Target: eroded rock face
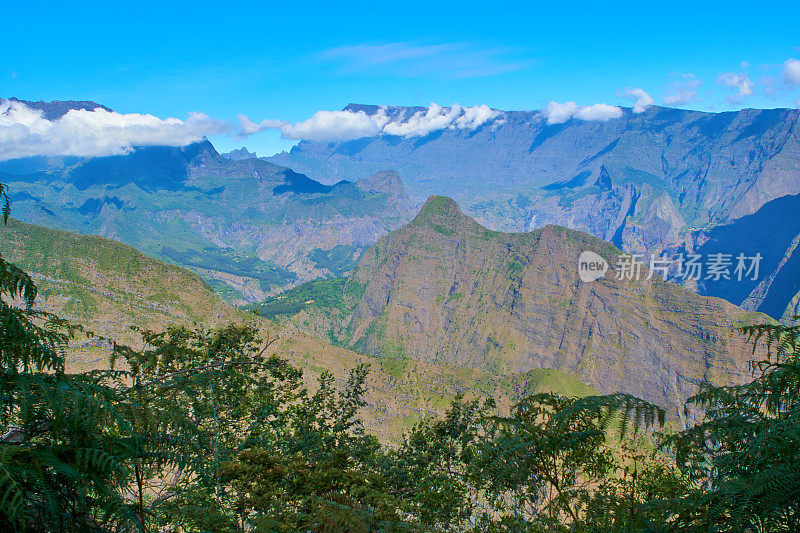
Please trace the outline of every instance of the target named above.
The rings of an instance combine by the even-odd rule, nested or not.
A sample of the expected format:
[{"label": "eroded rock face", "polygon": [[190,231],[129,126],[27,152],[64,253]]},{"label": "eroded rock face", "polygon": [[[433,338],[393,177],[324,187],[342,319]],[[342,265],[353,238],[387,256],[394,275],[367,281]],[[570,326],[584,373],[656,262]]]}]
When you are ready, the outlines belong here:
[{"label": "eroded rock face", "polygon": [[377,194],[386,194],[392,202],[405,202],[409,201],[409,197],[404,185],[398,173],[392,170],[385,170],[376,173],[366,178],[359,180],[356,184],[358,188],[370,193]]},{"label": "eroded rock face", "polygon": [[704,256],[719,253],[732,253],[734,259],[740,253],[753,258],[757,253],[761,258],[757,274],[739,277],[734,275],[729,279],[702,279],[699,289],[703,293],[723,297],[747,310],[757,310],[778,319],[789,319],[800,313],[800,215],[800,195],[788,195],[767,203],[755,213],[709,230],[692,232],[688,235],[686,248]]},{"label": "eroded rock face", "polygon": [[[549,368],[569,372],[602,392],[623,391],[640,396],[680,414],[685,399],[696,393],[700,382],[733,383],[748,379],[747,362],[752,358],[751,349],[733,328],[745,321],[767,319],[763,315],[753,316],[722,299],[700,296],[674,284],[647,277],[648,270],[642,267],[642,279],[618,280],[617,247],[592,236],[552,225],[528,233],[512,234],[490,231],[462,214],[454,200],[433,196],[411,223],[385,237],[364,254],[350,281],[365,287],[352,315],[345,319],[338,332],[340,340],[358,350],[375,355],[402,355],[418,360],[501,371],[523,372],[535,368]],[[587,249],[596,252],[609,263],[605,277],[587,284],[578,278],[578,256]]]}]

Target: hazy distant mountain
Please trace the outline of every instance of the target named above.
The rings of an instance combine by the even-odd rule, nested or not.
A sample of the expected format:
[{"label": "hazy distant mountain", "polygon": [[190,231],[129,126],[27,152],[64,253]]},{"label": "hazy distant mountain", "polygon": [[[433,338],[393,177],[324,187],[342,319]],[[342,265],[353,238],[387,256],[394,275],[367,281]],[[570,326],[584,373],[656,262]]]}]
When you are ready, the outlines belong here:
[{"label": "hazy distant mountain", "polygon": [[[574,212],[575,203],[590,196],[595,202],[630,185],[638,195],[637,204],[659,200],[664,192],[688,224],[702,226],[749,214],[774,197],[800,192],[797,164],[800,154],[799,110],[781,109],[712,113],[653,107],[638,115],[626,109],[621,118],[598,123],[572,119],[565,123],[549,125],[541,111],[503,112],[504,121],[487,123],[476,130],[443,129],[422,137],[407,138],[385,135],[338,143],[301,142],[289,152],[267,158],[327,183],[367,176],[384,169],[393,169],[402,175],[412,195],[424,197],[432,193],[445,193],[467,202],[468,211],[481,212],[490,208],[477,200],[490,201],[494,196],[515,200],[506,203],[507,216],[489,215],[501,221],[500,225],[523,229],[540,210],[559,217]],[[390,114],[410,114],[419,108],[390,108]],[[372,111],[374,106],[349,105],[346,109]],[[609,228],[606,237],[612,237],[618,226]],[[633,207],[637,215],[649,205]],[[545,209],[555,201],[561,209]],[[584,214],[574,221],[580,224],[588,215]],[[528,199],[517,199],[516,192]]]},{"label": "hazy distant mountain", "polygon": [[110,108],[92,101],[75,101],[71,100],[63,101],[33,101],[21,100],[15,97],[7,99],[0,99],[0,104],[7,101],[14,102],[19,102],[32,109],[38,109],[43,111],[43,117],[48,120],[54,120],[61,117],[71,110],[85,110],[92,111],[99,108],[111,112]]},{"label": "hazy distant mountain", "polygon": [[386,183],[384,190],[347,181],[326,186],[290,169],[254,158],[235,161],[220,156],[208,140],[181,148],[165,147],[141,147],[127,155],[91,158],[31,158],[0,163],[0,180],[9,185],[15,216],[27,222],[88,234],[100,235],[129,244],[152,256],[193,269],[230,302],[260,301],[268,294],[295,283],[319,277],[340,276],[350,270],[365,247],[409,219],[412,213],[399,177],[365,179],[365,183]]},{"label": "hazy distant mountain", "polygon": [[[751,349],[733,327],[749,320],[766,320],[763,315],[749,314],[722,299],[700,296],[675,284],[647,278],[648,270],[643,268],[641,278],[617,280],[616,258],[621,252],[614,246],[588,234],[549,225],[528,233],[500,233],[487,229],[461,213],[453,199],[432,196],[412,222],[386,236],[366,252],[346,283],[341,284],[338,296],[308,289],[305,304],[294,310],[287,297],[277,297],[263,305],[262,309],[289,313],[297,326],[334,338],[343,345],[364,353],[485,369],[497,372],[550,368],[571,373],[602,392],[623,391],[672,408],[673,415],[679,414],[684,402],[704,380],[726,385],[747,379]],[[604,278],[586,284],[578,279],[578,258],[583,250],[593,250],[612,265]]]},{"label": "hazy distant mountain", "polygon": [[236,161],[254,158],[258,155],[254,152],[249,152],[246,147],[241,147],[241,148],[233,150],[229,152],[220,154],[225,158]]},{"label": "hazy distant mountain", "polygon": [[[754,213],[765,204],[784,195],[800,193],[800,109],[781,109],[710,113],[652,106],[639,115],[626,108],[621,118],[598,123],[573,119],[561,124],[549,124],[541,111],[503,111],[502,121],[489,122],[475,130],[442,129],[423,137],[407,138],[385,135],[338,143],[301,142],[290,151],[268,158],[326,183],[367,176],[384,168],[400,172],[412,197],[424,198],[433,193],[453,196],[473,217],[494,230],[527,231],[550,223],[583,230],[635,253],[658,252],[667,247],[681,245],[689,229],[709,229]],[[408,115],[423,108],[388,108],[389,116]],[[376,106],[349,105],[347,109],[375,113]]]}]

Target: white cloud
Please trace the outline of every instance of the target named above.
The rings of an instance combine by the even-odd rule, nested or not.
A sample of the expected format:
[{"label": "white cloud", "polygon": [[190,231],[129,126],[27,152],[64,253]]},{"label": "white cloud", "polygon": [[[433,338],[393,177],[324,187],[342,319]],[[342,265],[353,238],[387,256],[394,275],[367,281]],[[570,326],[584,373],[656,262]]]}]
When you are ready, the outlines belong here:
[{"label": "white cloud", "polygon": [[697,90],[702,83],[693,73],[674,73],[669,76],[677,78],[668,85],[667,89],[668,93],[664,98],[664,103],[668,105],[683,106],[689,103],[697,100]]},{"label": "white cloud", "polygon": [[800,60],[794,59],[789,59],[785,61],[783,71],[783,81],[788,85],[793,86],[800,85]]},{"label": "white cloud", "polygon": [[472,130],[476,129],[483,124],[498,117],[500,113],[483,104],[470,107],[464,109],[464,113],[456,119],[456,127],[463,129],[467,129]]},{"label": "white cloud", "polygon": [[462,113],[462,108],[456,103],[448,109],[432,103],[425,112],[418,112],[413,114],[408,120],[401,122],[388,122],[383,129],[384,134],[408,137],[425,136],[434,131],[445,129],[451,126],[454,122]]},{"label": "white cloud", "polygon": [[718,84],[734,90],[735,94],[729,96],[729,100],[734,101],[740,101],[753,94],[753,83],[745,72],[736,73],[732,72],[728,72],[726,73],[721,73],[717,79]]},{"label": "white cloud", "polygon": [[588,121],[606,121],[619,118],[623,115],[622,109],[618,107],[612,106],[602,103],[598,103],[591,106],[584,106],[575,113],[575,117],[581,120]]},{"label": "white cloud", "polygon": [[115,113],[99,108],[92,111],[82,110],[71,110],[58,119],[51,121],[43,118],[42,111],[29,108],[20,102],[2,101],[0,105],[0,160],[41,155],[48,156],[67,155],[88,157],[129,154],[135,146],[184,146],[200,140],[205,136],[227,132],[230,128],[228,124],[211,118],[201,113],[190,113],[186,121],[175,118],[160,119],[152,115]]},{"label": "white cloud", "polygon": [[311,118],[293,125],[285,124],[281,126],[281,130],[285,137],[291,139],[303,139],[324,142],[336,140],[349,140],[376,135],[380,131],[377,123],[361,110],[355,113],[343,111],[318,111]]},{"label": "white cloud", "polygon": [[240,128],[236,135],[245,136],[268,129],[279,129],[284,138],[322,142],[345,141],[382,134],[400,136],[408,138],[425,136],[435,131],[447,129],[459,129],[474,130],[486,123],[499,120],[500,113],[483,104],[465,108],[455,103],[450,108],[433,103],[424,111],[419,111],[408,117],[388,117],[386,107],[381,107],[374,115],[368,115],[363,111],[318,111],[310,119],[294,124],[278,120],[268,119],[256,124],[244,115],[239,115]]},{"label": "white cloud", "polygon": [[569,121],[580,107],[573,100],[562,104],[551,100],[543,111],[544,113],[548,124],[560,124]]},{"label": "white cloud", "polygon": [[566,122],[572,118],[575,118],[586,121],[607,121],[613,119],[620,118],[623,114],[622,108],[612,106],[602,103],[598,103],[591,106],[580,106],[571,101],[563,104],[557,102],[551,101],[543,111],[548,124],[560,124]]},{"label": "white cloud", "polygon": [[654,100],[647,92],[640,88],[636,88],[628,87],[618,95],[629,100],[634,101],[633,110],[634,113],[640,113],[645,112],[646,108],[654,104]]},{"label": "white cloud", "polygon": [[285,123],[275,120],[266,119],[257,124],[252,121],[244,114],[238,114],[237,118],[239,122],[239,130],[237,133],[237,137],[244,137],[271,128],[279,128]]}]

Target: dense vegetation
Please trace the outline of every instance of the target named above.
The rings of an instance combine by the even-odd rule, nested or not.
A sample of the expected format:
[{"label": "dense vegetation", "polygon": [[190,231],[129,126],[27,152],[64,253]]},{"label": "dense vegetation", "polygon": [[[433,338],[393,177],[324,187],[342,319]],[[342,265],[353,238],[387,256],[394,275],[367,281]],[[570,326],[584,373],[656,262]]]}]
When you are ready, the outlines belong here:
[{"label": "dense vegetation", "polygon": [[308,256],[310,260],[314,262],[317,268],[330,270],[336,277],[341,277],[346,275],[357,265],[357,261],[361,251],[358,246],[338,244],[329,250],[324,250],[317,248],[311,251]]},{"label": "dense vegetation", "polygon": [[201,253],[195,250],[180,251],[168,246],[164,246],[161,253],[166,258],[178,264],[214,270],[232,275],[253,278],[259,281],[260,287],[265,291],[269,291],[274,287],[284,285],[297,279],[296,274],[274,264],[262,260],[256,257],[244,257],[230,251],[210,246],[205,247]]},{"label": "dense vegetation", "polygon": [[800,531],[800,326],[754,325],[743,332],[770,347],[768,359],[754,366],[754,382],[743,386],[703,387],[691,402],[705,409],[706,419],[684,431],[650,431],[663,426],[663,410],[624,394],[575,398],[548,393],[530,395],[503,417],[490,400],[456,400],[443,418],[422,420],[396,448],[385,448],[362,430],[359,420],[368,369],[358,365],[340,386],[325,372],[311,391],[304,384],[301,372],[280,358],[263,355],[269,342],[250,326],[233,325],[215,330],[172,328],[160,333],[141,331],[143,349],[116,346],[112,369],[79,374],[65,373],[64,352],[69,335],[83,334],[81,328],[35,309],[36,286],[26,273],[0,258],[0,528],[13,531],[161,531],[180,532],[299,531]]},{"label": "dense vegetation", "polygon": [[334,310],[345,312],[351,310],[357,303],[363,292],[363,287],[353,280],[346,278],[336,278],[331,280],[317,280],[305,283],[288,290],[281,294],[258,303],[245,306],[243,308],[252,311],[265,318],[272,320],[282,317],[294,315],[312,305],[321,309]]}]

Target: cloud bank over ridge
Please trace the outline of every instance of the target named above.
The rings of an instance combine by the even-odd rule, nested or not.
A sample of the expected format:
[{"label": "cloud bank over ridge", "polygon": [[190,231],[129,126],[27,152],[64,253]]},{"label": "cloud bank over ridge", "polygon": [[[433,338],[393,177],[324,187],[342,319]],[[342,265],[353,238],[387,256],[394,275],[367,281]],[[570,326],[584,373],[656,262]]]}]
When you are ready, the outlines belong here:
[{"label": "cloud bank over ridge", "polygon": [[265,130],[278,129],[284,138],[321,142],[347,141],[381,134],[399,136],[407,138],[425,136],[436,131],[448,129],[473,131],[487,123],[498,125],[505,120],[502,112],[490,108],[486,105],[463,107],[456,103],[447,108],[433,103],[425,110],[416,112],[409,116],[390,116],[385,106],[380,107],[376,113],[369,115],[364,110],[318,111],[311,117],[303,121],[294,123],[272,119],[266,119],[257,124],[244,115],[238,115],[240,126],[237,134],[242,137]]},{"label": "cloud bank over ridge", "polygon": [[589,106],[581,106],[572,101],[561,104],[552,100],[546,107],[543,112],[548,124],[559,124],[564,123],[574,118],[585,121],[599,121],[604,122],[622,117],[623,113],[621,107],[611,106],[603,103],[599,103]]},{"label": "cloud bank over ridge", "polygon": [[638,114],[643,112],[650,106],[654,104],[654,99],[645,91],[641,88],[635,87],[628,87],[618,95],[634,102],[633,108],[633,112]]},{"label": "cloud bank over ridge", "polygon": [[[212,118],[202,113],[190,113],[186,119],[169,118],[163,119],[147,114],[122,114],[104,108],[88,109],[72,109],[56,119],[46,119],[42,110],[29,107],[22,101],[0,99],[0,161],[33,156],[62,156],[95,157],[127,154],[141,146],[167,146],[182,147],[212,135],[230,134],[239,139],[267,130],[280,130],[282,138],[320,142],[341,142],[367,137],[386,135],[408,138],[426,136],[440,130],[474,131],[483,126],[498,127],[507,120],[506,112],[493,109],[484,104],[467,107],[456,104],[446,107],[433,103],[426,108],[413,111],[382,106],[370,115],[365,110],[318,111],[306,120],[294,123],[271,118],[256,123],[244,114],[237,115],[238,127],[234,128],[228,122]],[[622,116],[622,109],[602,103],[583,107],[573,102],[563,103],[551,102],[542,112],[549,124],[559,124],[574,118],[585,121],[608,121]]]},{"label": "cloud bank over ridge", "polygon": [[69,156],[92,157],[128,154],[137,146],[184,146],[199,141],[205,136],[229,132],[231,126],[223,121],[213,119],[202,113],[192,113],[184,120],[173,118],[162,119],[148,114],[122,114],[100,108],[90,111],[82,109],[72,109],[58,119],[52,120],[45,119],[41,110],[33,109],[18,101],[2,100],[0,104],[0,161],[33,156]]}]

